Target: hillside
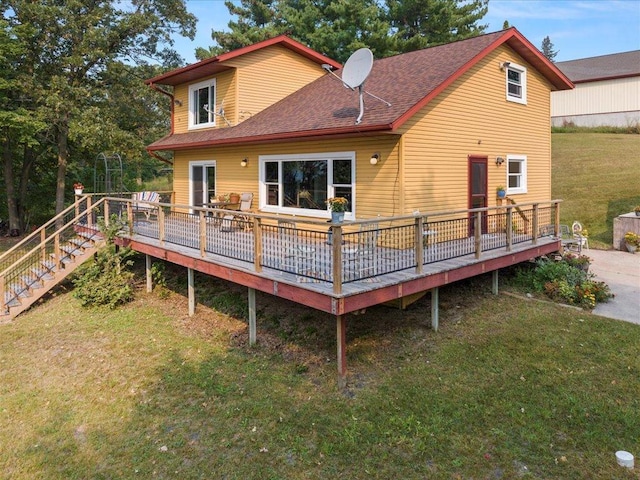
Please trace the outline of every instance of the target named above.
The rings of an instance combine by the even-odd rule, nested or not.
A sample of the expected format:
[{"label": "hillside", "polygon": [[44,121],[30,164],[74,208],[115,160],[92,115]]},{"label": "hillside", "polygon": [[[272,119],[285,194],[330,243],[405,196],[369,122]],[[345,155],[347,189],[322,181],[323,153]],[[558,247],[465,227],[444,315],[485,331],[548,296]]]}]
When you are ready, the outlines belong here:
[{"label": "hillside", "polygon": [[561,223],[570,224],[575,220],[580,221],[589,232],[590,245],[600,248],[610,248],[612,241],[613,220],[618,214],[632,212],[634,205],[640,205],[640,135],[634,134],[578,133],[553,133],[552,138],[552,197],[564,200],[561,206]]}]

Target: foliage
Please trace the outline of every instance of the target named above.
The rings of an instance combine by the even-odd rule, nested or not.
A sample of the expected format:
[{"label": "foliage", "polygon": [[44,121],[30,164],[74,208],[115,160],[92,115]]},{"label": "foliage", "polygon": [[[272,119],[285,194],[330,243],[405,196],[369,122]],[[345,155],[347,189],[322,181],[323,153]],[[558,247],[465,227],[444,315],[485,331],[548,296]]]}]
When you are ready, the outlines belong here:
[{"label": "foliage", "polygon": [[566,254],[559,259],[551,259],[544,257],[537,260],[535,266],[532,270],[521,267],[517,270],[516,283],[525,288],[530,288],[539,293],[543,293],[553,300],[591,309],[595,307],[596,303],[607,301],[613,296],[608,286],[603,282],[593,280],[593,275],[587,273],[585,266],[591,261],[588,257],[581,255]]},{"label": "foliage", "polygon": [[332,197],[325,201],[329,208],[333,212],[346,212],[348,204],[348,200],[343,197]]},{"label": "foliage", "polygon": [[634,232],[630,231],[629,231],[625,233],[624,238],[625,242],[629,245],[634,246],[640,246],[640,236]]},{"label": "foliage", "polygon": [[454,0],[437,0],[426,2],[419,0],[404,1],[388,0],[384,3],[373,0],[346,0],[339,2],[328,0],[242,0],[238,3],[225,2],[234,19],[228,23],[228,30],[213,30],[212,35],[215,45],[207,49],[200,48],[195,51],[198,59],[203,59],[239,48],[280,34],[286,33],[311,48],[341,62],[345,61],[354,50],[366,46],[379,58],[475,36],[483,33],[486,26],[477,23],[487,12],[487,0],[472,0],[464,3]]},{"label": "foliage", "polygon": [[132,300],[134,295],[133,279],[134,273],[127,269],[133,265],[132,258],[136,253],[128,248],[119,248],[112,242],[124,226],[116,214],[112,215],[108,224],[103,219],[99,220],[99,227],[105,238],[107,244],[97,252],[93,262],[87,262],[81,267],[80,274],[73,280],[74,288],[74,296],[79,299],[83,306],[105,306],[113,308]]},{"label": "foliage", "polygon": [[554,46],[551,41],[549,36],[546,36],[543,40],[541,46],[541,51],[546,58],[550,61],[553,62],[558,52],[557,50],[554,50]]}]

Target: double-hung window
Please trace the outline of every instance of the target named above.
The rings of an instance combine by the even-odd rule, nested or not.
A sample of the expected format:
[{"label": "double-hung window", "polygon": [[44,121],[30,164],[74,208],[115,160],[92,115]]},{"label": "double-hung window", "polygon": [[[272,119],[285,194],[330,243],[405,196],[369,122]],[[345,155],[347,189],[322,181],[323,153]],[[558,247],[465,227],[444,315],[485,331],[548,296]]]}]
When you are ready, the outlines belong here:
[{"label": "double-hung window", "polygon": [[282,155],[264,155],[259,158],[260,168],[260,209],[269,212],[321,217],[330,217],[325,200],[332,197],[344,197],[349,201],[345,217],[353,219],[355,210],[355,152],[333,152],[329,153]]},{"label": "double-hung window", "polygon": [[511,63],[505,68],[506,74],[506,97],[508,101],[510,101],[525,104],[527,103],[527,71],[525,67]]},{"label": "double-hung window", "polygon": [[523,155],[507,155],[507,194],[516,194],[527,193],[527,157]]},{"label": "double-hung window", "polygon": [[192,129],[215,126],[216,84],[215,78],[195,84],[189,86],[189,128]]}]

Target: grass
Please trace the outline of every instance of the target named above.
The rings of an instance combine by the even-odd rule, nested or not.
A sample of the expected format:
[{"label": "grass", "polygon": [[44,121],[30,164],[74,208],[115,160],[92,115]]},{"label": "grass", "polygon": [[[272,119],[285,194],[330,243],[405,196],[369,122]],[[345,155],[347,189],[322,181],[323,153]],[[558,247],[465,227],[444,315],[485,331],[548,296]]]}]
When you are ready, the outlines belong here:
[{"label": "grass", "polygon": [[[330,316],[258,294],[258,346],[249,348],[245,321],[237,306],[246,301],[241,288],[197,275],[199,306],[195,317],[186,316],[187,307],[181,284],[169,282],[178,291],[163,298],[139,292],[137,302],[118,310],[84,310],[64,287],[46,302],[1,329],[0,342],[0,469],[7,479],[100,478],[232,479],[399,478],[586,478],[630,479],[638,477],[615,464],[615,450],[636,450],[640,424],[640,328],[551,304],[531,304],[512,297],[490,295],[490,277],[452,285],[441,292],[441,330],[435,334],[429,327],[427,298],[403,312],[380,306],[348,320],[350,387],[344,391],[336,390],[335,321]],[[168,279],[178,273],[167,267]]]},{"label": "grass", "polygon": [[552,178],[552,197],[564,199],[560,207],[561,222],[570,225],[575,220],[580,221],[589,232],[589,242],[591,247],[610,248],[613,240],[613,219],[620,214],[631,212],[636,205],[640,205],[640,168],[638,168],[638,153],[640,149],[640,135],[624,134],[582,133],[553,133],[552,138],[553,159]]}]

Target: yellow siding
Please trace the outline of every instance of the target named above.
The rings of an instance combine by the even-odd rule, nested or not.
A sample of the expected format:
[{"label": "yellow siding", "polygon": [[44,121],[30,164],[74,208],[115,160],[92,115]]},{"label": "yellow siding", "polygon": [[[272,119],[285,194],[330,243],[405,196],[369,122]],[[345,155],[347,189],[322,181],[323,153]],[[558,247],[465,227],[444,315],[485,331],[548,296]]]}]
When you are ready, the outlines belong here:
[{"label": "yellow siding", "polygon": [[[468,208],[468,155],[488,156],[488,182],[489,206],[495,205],[495,186],[507,184],[506,163],[499,167],[495,163],[495,157],[510,154],[527,155],[528,194],[511,195],[517,202],[550,199],[551,152],[550,145],[550,87],[542,76],[509,48],[504,45],[490,54],[472,69],[456,81],[402,127],[406,133],[403,139],[405,156],[404,171],[404,214],[418,209],[428,211]],[[527,105],[507,101],[505,97],[505,73],[499,69],[499,62],[508,61],[527,67]]]},{"label": "yellow siding", "polygon": [[[225,115],[232,125],[235,124],[238,114],[236,98],[236,91],[235,70],[230,70],[221,73],[216,76],[216,101],[218,108],[224,99],[224,105]],[[174,133],[184,133],[188,131],[188,118],[189,100],[188,96],[189,88],[189,84],[184,84],[175,87],[174,94],[175,99],[182,103],[179,105],[174,105]],[[221,117],[216,117],[216,127],[227,127],[227,125]],[[214,77],[206,77],[192,83],[198,83]]]},{"label": "yellow siding", "polygon": [[[233,126],[238,124],[325,74],[319,65],[283,47],[276,45],[224,62],[232,69],[216,75],[216,96],[217,108],[224,101],[225,116]],[[182,104],[174,106],[174,133],[183,133],[188,132],[189,84],[177,85],[174,91],[175,98]],[[224,119],[217,116],[216,128],[228,127]],[[215,77],[206,77],[192,83],[198,83]]]},{"label": "yellow siding", "polygon": [[325,74],[320,65],[281,46],[274,45],[231,60],[226,63],[238,69],[238,97],[239,121],[246,119],[275,103]]},{"label": "yellow siding", "polygon": [[[377,216],[391,216],[400,213],[400,206],[397,200],[399,188],[398,157],[398,137],[394,135],[376,137],[367,137],[332,141],[300,142],[278,145],[263,145],[236,147],[212,148],[175,152],[174,169],[174,189],[176,193],[176,203],[189,205],[188,164],[192,161],[216,161],[216,190],[221,193],[236,192],[254,192],[254,209],[258,207],[259,182],[258,155],[317,153],[339,151],[356,151],[356,218],[369,218]],[[373,152],[380,152],[382,160],[378,165],[372,166],[369,161]],[[240,167],[240,160],[246,157],[250,160],[246,168]]]}]

